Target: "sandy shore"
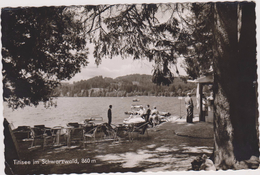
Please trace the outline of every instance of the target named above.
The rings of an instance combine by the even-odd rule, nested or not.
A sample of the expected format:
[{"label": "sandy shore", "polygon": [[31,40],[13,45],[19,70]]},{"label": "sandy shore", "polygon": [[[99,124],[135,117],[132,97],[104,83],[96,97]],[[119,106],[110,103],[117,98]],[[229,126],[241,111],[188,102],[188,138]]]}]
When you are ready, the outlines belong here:
[{"label": "sandy shore", "polygon": [[[211,155],[213,150],[213,123],[198,122],[198,117],[194,117],[194,123],[188,124],[185,119],[180,119],[177,117],[171,117],[168,122],[166,122],[153,128],[148,128],[148,135],[139,135],[134,138],[133,143],[127,140],[90,144],[85,148],[79,143],[74,145],[70,148],[65,146],[59,147],[49,147],[43,150],[42,148],[28,149],[31,143],[19,141],[20,153],[21,160],[34,161],[39,161],[39,164],[23,165],[24,166],[16,165],[14,171],[19,174],[31,174],[46,173],[50,174],[71,173],[112,172],[146,172],[169,171],[188,171],[191,167],[191,162],[198,156],[204,154]],[[66,160],[72,160],[68,164],[62,163]]]}]

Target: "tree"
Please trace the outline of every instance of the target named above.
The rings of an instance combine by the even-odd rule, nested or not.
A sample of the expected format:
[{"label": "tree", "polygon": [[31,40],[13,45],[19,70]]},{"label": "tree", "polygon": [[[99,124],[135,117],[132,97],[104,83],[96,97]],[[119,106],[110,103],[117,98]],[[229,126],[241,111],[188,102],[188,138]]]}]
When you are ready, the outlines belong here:
[{"label": "tree", "polygon": [[215,164],[223,169],[234,168],[239,168],[240,165],[243,168],[252,168],[250,164],[239,165],[239,163],[244,162],[254,156],[258,158],[259,156],[259,144],[257,128],[258,130],[257,93],[256,84],[257,80],[256,55],[256,40],[255,7],[255,3],[251,2],[244,2],[242,3],[217,3],[213,5],[215,22],[214,25],[214,43],[213,47],[214,51],[214,86],[215,100],[214,104],[215,117],[214,121],[215,129],[215,148],[214,150]]},{"label": "tree", "polygon": [[3,95],[4,101],[7,101],[9,106],[15,109],[27,105],[38,105],[39,101],[48,101],[54,88],[58,86],[61,80],[69,79],[79,72],[81,67],[87,65],[87,55],[88,51],[85,47],[85,40],[82,23],[76,17],[74,12],[71,8],[61,7],[42,7],[40,8],[6,8],[2,9],[1,19],[2,29],[2,55],[3,71],[2,69],[3,79]]},{"label": "tree", "polygon": [[185,29],[189,34],[187,37],[190,39],[183,39],[186,46],[186,50],[183,54],[184,58],[184,63],[182,66],[186,71],[190,78],[194,79],[198,78],[201,74],[205,74],[209,71],[211,66],[213,66],[213,41],[214,43],[213,36],[213,28],[214,18],[213,3],[194,3],[188,5],[183,3],[184,8],[190,8],[192,14],[184,19],[183,17],[182,20],[186,25]]},{"label": "tree", "polygon": [[[241,168],[252,168],[253,166],[244,161],[254,157],[258,159],[259,154],[258,145],[259,143],[257,131],[258,127],[256,81],[257,81],[256,64],[256,43],[255,38],[256,34],[255,17],[255,4],[244,2],[242,3],[199,3],[193,4],[191,9],[194,13],[195,21],[191,19],[185,21],[192,32],[189,38],[196,39],[195,43],[186,42],[189,51],[185,53],[186,72],[193,78],[197,78],[201,74],[198,70],[205,72],[209,71],[209,66],[213,65],[214,75],[214,88],[215,100],[214,105],[215,107],[214,112],[215,116],[214,121],[215,138],[214,161],[215,165],[220,169]],[[207,64],[201,64],[207,60]],[[195,58],[192,53],[196,54]],[[203,55],[202,59],[199,55]],[[197,47],[199,44],[199,50]]]},{"label": "tree", "polygon": [[[259,152],[258,147],[257,126],[256,73],[255,10],[255,4],[246,2],[240,3],[234,3],[180,4],[155,4],[104,6],[98,6],[96,11],[91,13],[92,19],[91,24],[97,26],[94,31],[99,32],[98,38],[94,40],[97,63],[103,56],[126,55],[132,55],[134,59],[139,59],[144,57],[155,61],[154,78],[152,80],[158,84],[169,84],[171,81],[171,72],[169,68],[171,64],[175,64],[176,56],[184,55],[186,58],[187,71],[192,78],[196,78],[204,71],[208,71],[211,65],[214,70],[214,91],[215,95],[214,122],[215,141],[214,156],[214,161],[218,168],[223,169],[238,168],[252,168],[252,166],[242,166],[241,162],[249,159],[254,155],[258,160]],[[181,15],[179,15],[182,21],[178,20],[175,13],[187,9],[192,13],[188,21]],[[172,14],[165,22],[160,22],[157,13],[163,11]],[[100,18],[102,12],[108,8],[112,12],[117,10],[117,13],[110,13],[104,20],[104,17]]]},{"label": "tree", "polygon": [[[85,8],[82,12],[85,17],[83,21],[86,27],[86,33],[89,34],[89,41],[95,45],[94,55],[97,64],[101,63],[101,58],[106,57],[112,58],[113,56],[120,55],[124,58],[130,56],[134,59],[139,59],[146,58],[155,61],[155,66],[153,74],[153,82],[160,84],[165,84],[169,85],[173,79],[172,72],[170,71],[171,67],[176,61],[179,52],[181,52],[183,48],[182,41],[177,39],[185,38],[185,33],[180,32],[181,29],[177,20],[174,14],[177,7],[176,4],[139,4],[141,5],[132,4],[130,5],[111,5],[89,6],[85,6]],[[164,11],[169,14],[170,14],[168,19],[164,22],[160,22],[159,18],[155,15]]]},{"label": "tree", "polygon": [[[189,20],[185,21],[192,30],[190,37],[196,39],[196,42],[189,45],[188,41],[186,44],[189,48],[185,56],[186,70],[190,77],[196,78],[201,74],[198,70],[205,72],[209,71],[209,66],[213,65],[214,75],[214,88],[215,100],[214,105],[215,107],[214,112],[215,116],[214,121],[215,138],[214,161],[215,165],[220,169],[241,168],[252,168],[253,166],[244,162],[249,159],[254,157],[258,159],[259,154],[258,145],[259,143],[257,131],[258,127],[256,81],[257,81],[256,64],[256,43],[255,38],[256,34],[255,17],[255,3],[242,3],[201,3],[193,4],[191,9],[194,13],[195,21]],[[190,54],[195,53],[197,58]],[[203,54],[203,60],[199,57]],[[207,64],[201,64],[207,60]],[[199,43],[199,49],[196,47]]]}]

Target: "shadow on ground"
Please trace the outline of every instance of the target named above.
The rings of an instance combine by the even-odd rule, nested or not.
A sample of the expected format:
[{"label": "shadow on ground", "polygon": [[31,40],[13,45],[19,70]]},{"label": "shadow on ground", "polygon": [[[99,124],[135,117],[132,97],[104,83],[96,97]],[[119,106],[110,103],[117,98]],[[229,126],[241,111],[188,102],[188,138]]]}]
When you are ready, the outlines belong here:
[{"label": "shadow on ground", "polygon": [[[25,142],[19,141],[20,153],[21,160],[27,160],[31,161],[31,165],[15,165],[14,173],[19,174],[46,174],[77,173],[106,172],[142,172],[173,171],[185,171],[191,169],[191,162],[198,156],[205,154],[209,156],[212,154],[213,148],[213,128],[212,124],[203,122],[196,122],[192,124],[188,124],[182,119],[173,119],[154,128],[148,128],[148,135],[140,135],[134,138],[133,142],[129,142],[128,140],[123,140],[115,142],[110,142],[91,144],[87,145],[86,150],[79,142],[70,148],[66,147],[50,147],[45,149],[39,148],[28,150],[31,142]],[[38,164],[33,164],[33,162],[40,163]]]}]

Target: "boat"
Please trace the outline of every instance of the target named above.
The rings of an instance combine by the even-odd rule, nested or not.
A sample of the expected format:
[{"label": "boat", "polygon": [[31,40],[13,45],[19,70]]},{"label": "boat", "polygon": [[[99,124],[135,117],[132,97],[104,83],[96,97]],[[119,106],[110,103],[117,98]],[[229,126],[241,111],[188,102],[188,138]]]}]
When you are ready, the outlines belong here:
[{"label": "boat", "polygon": [[141,110],[142,105],[136,104],[132,105],[131,106],[131,111],[126,111],[125,114],[128,115],[135,115],[139,114],[140,108]]},{"label": "boat", "polygon": [[171,114],[172,113],[159,111],[159,115],[164,116],[170,116]]},{"label": "boat", "polygon": [[140,123],[144,123],[145,122],[145,118],[144,120],[140,115],[129,115],[131,116],[123,120],[123,124],[127,124],[127,125]]},{"label": "boat", "polygon": [[134,100],[133,98],[133,102],[140,102],[140,100],[135,98]]},{"label": "boat", "polygon": [[146,133],[147,137],[148,136],[148,132],[147,128],[149,127],[150,122],[146,121],[145,119],[140,116],[142,115],[129,115],[131,116],[125,119],[124,119],[123,123],[125,126],[125,131],[127,134],[129,141],[133,141],[133,140],[137,133],[138,134],[144,135]]},{"label": "boat", "polygon": [[128,115],[137,115],[139,113],[136,111],[126,111],[125,114]]}]

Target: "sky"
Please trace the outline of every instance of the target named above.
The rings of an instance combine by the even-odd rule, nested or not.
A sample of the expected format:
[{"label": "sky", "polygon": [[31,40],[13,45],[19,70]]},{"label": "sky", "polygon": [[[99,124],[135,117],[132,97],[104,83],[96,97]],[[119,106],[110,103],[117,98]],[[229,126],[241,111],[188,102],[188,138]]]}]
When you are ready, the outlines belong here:
[{"label": "sky", "polygon": [[[123,60],[120,56],[114,57],[111,59],[107,58],[102,58],[102,62],[98,67],[95,63],[95,60],[92,53],[94,49],[94,46],[90,44],[90,45],[86,46],[89,48],[89,52],[88,59],[89,63],[87,67],[82,68],[81,72],[76,74],[75,76],[68,81],[63,81],[71,83],[82,80],[86,80],[93,77],[98,76],[108,77],[115,78],[121,76],[132,74],[145,74],[152,75],[153,71],[154,62],[150,62],[146,59],[144,58],[139,60],[135,60],[131,57],[124,59]],[[161,23],[165,22],[170,18],[171,14],[171,13],[163,12],[165,13],[157,13],[157,17]],[[181,57],[176,60],[178,61],[177,66],[179,73],[179,75],[187,75],[184,69],[180,66],[182,63],[184,58],[181,58]],[[173,65],[171,69],[172,73],[176,76],[178,76],[176,73],[175,65]]]},{"label": "sky", "polygon": [[[101,63],[98,67],[95,63],[95,59],[92,54],[93,50],[94,49],[90,46],[89,52],[88,59],[89,64],[86,67],[82,68],[80,73],[78,73],[72,78],[68,81],[62,81],[71,83],[82,80],[86,80],[93,77],[98,76],[108,77],[115,78],[121,76],[132,74],[145,74],[152,75],[153,65],[154,67],[154,62],[150,62],[144,58],[139,60],[134,60],[130,57],[123,60],[120,56],[114,57],[111,59],[107,58],[103,58]],[[179,57],[177,66],[179,71],[180,75],[187,75],[184,69],[180,66],[183,59]],[[175,67],[172,67],[172,73],[176,73]]]}]

